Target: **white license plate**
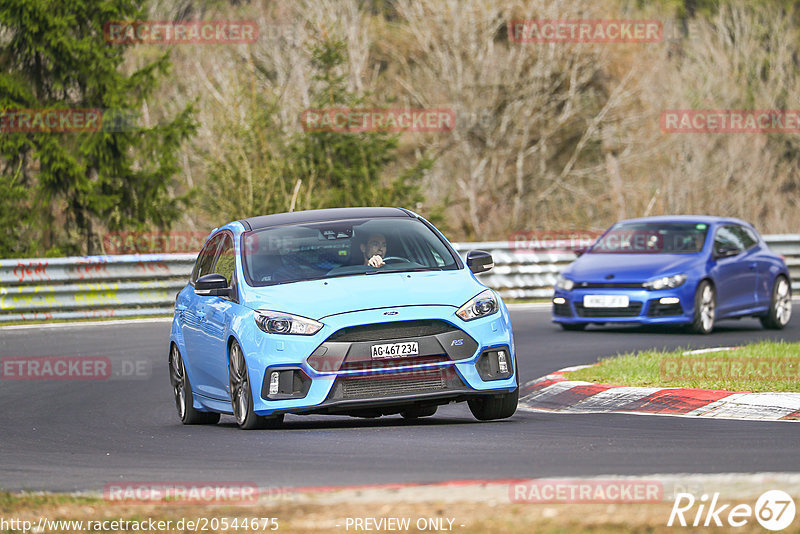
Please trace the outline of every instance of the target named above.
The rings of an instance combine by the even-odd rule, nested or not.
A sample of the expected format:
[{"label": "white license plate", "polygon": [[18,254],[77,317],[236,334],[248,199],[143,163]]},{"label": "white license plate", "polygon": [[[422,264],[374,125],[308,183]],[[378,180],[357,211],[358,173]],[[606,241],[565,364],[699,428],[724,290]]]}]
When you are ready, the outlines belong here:
[{"label": "white license plate", "polygon": [[629,297],[625,295],[585,295],[583,298],[583,304],[585,308],[624,308],[629,306]]},{"label": "white license plate", "polygon": [[400,343],[372,345],[371,350],[371,355],[373,359],[382,358],[390,358],[411,356],[419,354],[418,342],[404,342]]}]

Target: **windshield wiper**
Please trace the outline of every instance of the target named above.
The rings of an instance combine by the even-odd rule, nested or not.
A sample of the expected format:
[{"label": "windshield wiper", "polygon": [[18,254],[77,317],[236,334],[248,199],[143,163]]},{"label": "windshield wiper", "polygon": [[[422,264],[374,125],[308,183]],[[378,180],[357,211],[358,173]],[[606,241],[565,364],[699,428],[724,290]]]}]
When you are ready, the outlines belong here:
[{"label": "windshield wiper", "polygon": [[416,272],[425,271],[442,271],[443,269],[439,267],[418,267],[420,268],[396,269],[391,269],[385,270],[378,268],[372,271],[367,271],[363,274],[370,275],[388,273]]}]

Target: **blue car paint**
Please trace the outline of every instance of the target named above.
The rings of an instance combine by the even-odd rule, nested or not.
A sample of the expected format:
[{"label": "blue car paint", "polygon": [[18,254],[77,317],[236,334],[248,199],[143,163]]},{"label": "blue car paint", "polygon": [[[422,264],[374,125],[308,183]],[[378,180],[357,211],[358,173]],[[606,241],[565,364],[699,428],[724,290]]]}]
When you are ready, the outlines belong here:
[{"label": "blue car paint", "polygon": [[[177,295],[170,340],[180,351],[193,393],[193,407],[197,410],[232,414],[228,380],[229,349],[232,340],[236,340],[242,348],[249,375],[255,414],[262,416],[280,412],[300,412],[318,405],[326,399],[336,377],[348,372],[320,373],[309,366],[306,360],[318,346],[337,330],[347,327],[403,320],[430,319],[444,320],[461,329],[479,343],[471,358],[436,365],[428,364],[381,370],[358,371],[363,374],[377,374],[450,365],[467,386],[476,393],[505,391],[511,393],[519,387],[512,328],[507,308],[498,294],[499,311],[485,317],[463,322],[455,313],[458,308],[487,288],[458,260],[459,269],[442,271],[398,272],[340,277],[255,287],[248,286],[244,274],[240,251],[241,236],[246,230],[240,222],[232,222],[211,232],[207,240],[221,232],[231,232],[236,248],[235,270],[238,283],[238,303],[219,297],[197,295],[191,284],[187,284]],[[261,398],[261,386],[269,367],[282,365],[299,366],[313,380],[306,396],[298,399],[268,400]],[[254,319],[254,310],[266,309],[299,315],[322,322],[325,326],[313,336],[269,334],[259,329]],[[497,347],[508,347],[513,374],[507,379],[485,381],[479,376],[475,363],[482,352]],[[437,229],[419,217],[424,222],[452,249],[451,245]],[[385,316],[387,310],[397,311],[397,315]]]},{"label": "blue car paint", "polygon": [[[605,276],[614,273],[614,282],[640,283],[667,276],[687,274],[687,281],[675,289],[651,290],[635,288],[573,288],[570,292],[558,287],[554,292],[554,298],[561,297],[568,301],[572,313],[571,317],[555,315],[555,305],[552,322],[568,324],[610,323],[665,324],[687,324],[692,322],[695,310],[695,294],[701,281],[708,280],[715,286],[717,299],[716,320],[753,315],[765,315],[769,310],[773,285],[778,274],[790,279],[788,270],[783,259],[772,252],[752,225],[738,219],[702,216],[669,216],[625,220],[619,222],[689,222],[707,224],[709,228],[702,250],[697,253],[670,254],[590,253],[582,255],[562,272],[563,276],[575,282],[601,283],[608,281]],[[643,302],[641,313],[634,317],[580,317],[575,313],[574,302],[582,302],[584,295],[609,294],[627,295],[631,302]],[[712,257],[715,230],[726,224],[737,224],[752,230],[759,242],[753,247],[736,256],[716,259]],[[679,315],[660,317],[647,317],[649,305],[663,297],[679,297],[683,313]]]}]

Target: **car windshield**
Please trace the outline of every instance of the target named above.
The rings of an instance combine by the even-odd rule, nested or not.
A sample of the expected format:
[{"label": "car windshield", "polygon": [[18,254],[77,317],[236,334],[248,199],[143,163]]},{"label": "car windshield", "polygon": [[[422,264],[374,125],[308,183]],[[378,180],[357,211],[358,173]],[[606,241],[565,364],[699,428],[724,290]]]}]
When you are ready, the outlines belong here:
[{"label": "car windshield", "polygon": [[708,225],[703,223],[680,223],[648,222],[646,223],[619,223],[615,225],[597,241],[589,251],[590,253],[655,254],[696,253],[702,250],[708,231]]},{"label": "car windshield", "polygon": [[[388,272],[457,269],[457,260],[440,238],[422,222],[414,218],[391,218],[346,220],[272,227],[243,234],[242,255],[245,275],[251,285],[260,286],[341,276],[379,274]],[[378,267],[369,266],[366,262],[377,254],[385,264]]]}]

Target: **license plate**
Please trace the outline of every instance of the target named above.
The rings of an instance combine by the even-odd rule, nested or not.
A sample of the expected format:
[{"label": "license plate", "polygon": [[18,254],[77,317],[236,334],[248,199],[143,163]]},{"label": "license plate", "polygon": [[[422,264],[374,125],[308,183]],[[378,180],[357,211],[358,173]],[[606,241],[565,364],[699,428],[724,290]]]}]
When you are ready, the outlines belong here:
[{"label": "license plate", "polygon": [[629,306],[629,297],[625,295],[585,295],[583,299],[583,304],[585,308],[624,308]]},{"label": "license plate", "polygon": [[390,358],[411,356],[419,354],[418,342],[404,342],[400,343],[372,345],[371,350],[371,355],[373,359],[382,358]]}]

